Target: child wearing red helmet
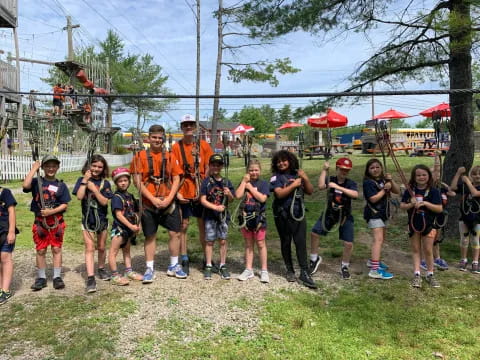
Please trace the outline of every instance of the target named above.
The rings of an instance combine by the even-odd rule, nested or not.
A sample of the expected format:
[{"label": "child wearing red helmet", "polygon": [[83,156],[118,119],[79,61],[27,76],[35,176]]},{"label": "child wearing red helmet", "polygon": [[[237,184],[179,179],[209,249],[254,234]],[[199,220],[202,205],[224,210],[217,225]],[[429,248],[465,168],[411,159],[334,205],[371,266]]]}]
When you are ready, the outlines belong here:
[{"label": "child wearing red helmet", "polygon": [[[128,169],[121,167],[116,169],[112,173],[112,178],[117,187],[117,189],[111,201],[112,214],[114,219],[111,232],[111,245],[109,253],[109,263],[112,274],[112,283],[121,286],[128,285],[129,280],[143,281],[143,276],[132,270],[132,264],[130,252],[130,246],[136,244],[136,236],[140,230],[138,214],[138,203],[132,194],[127,191],[130,184],[131,176]],[[121,276],[117,268],[116,259],[118,252],[122,249],[125,266],[125,277]]]},{"label": "child wearing red helmet", "polygon": [[352,163],[350,159],[346,158],[341,158],[336,161],[336,176],[330,176],[327,182],[327,172],[330,166],[328,160],[324,163],[323,168],[318,181],[318,186],[320,190],[328,189],[328,194],[326,207],[312,229],[311,234],[311,243],[310,270],[312,275],[316,272],[321,261],[321,257],[318,254],[318,247],[320,235],[325,235],[332,230],[335,225],[339,224],[339,239],[343,241],[344,245],[341,267],[341,272],[343,279],[350,279],[349,264],[353,248],[354,232],[354,219],[351,213],[351,200],[358,198],[358,188],[356,182],[347,178],[348,174],[352,167]]}]

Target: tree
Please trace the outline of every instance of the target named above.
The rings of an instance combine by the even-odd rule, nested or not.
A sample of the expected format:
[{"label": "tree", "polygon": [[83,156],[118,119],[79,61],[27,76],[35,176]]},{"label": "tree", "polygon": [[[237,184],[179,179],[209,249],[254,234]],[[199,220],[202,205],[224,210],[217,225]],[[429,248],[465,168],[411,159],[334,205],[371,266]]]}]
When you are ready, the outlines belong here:
[{"label": "tree", "polygon": [[274,124],[271,122],[267,121],[267,119],[262,111],[262,108],[256,108],[252,106],[244,106],[244,108],[239,112],[238,116],[238,120],[240,123],[255,127],[255,134],[268,133],[275,131]]},{"label": "tree", "polygon": [[285,104],[279,111],[278,109],[278,120],[279,122],[277,127],[278,127],[287,122],[293,121],[292,120],[292,112],[291,107],[289,104]]},{"label": "tree", "polygon": [[270,45],[271,41],[252,42],[247,31],[238,30],[239,20],[242,13],[242,1],[236,2],[235,6],[223,7],[223,0],[218,0],[218,10],[213,14],[217,19],[217,31],[218,35],[216,71],[214,91],[215,98],[213,104],[212,134],[211,145],[213,149],[216,143],[217,125],[219,118],[218,110],[220,105],[220,98],[219,100],[222,72],[222,67],[228,68],[228,78],[236,84],[244,80],[259,82],[267,82],[272,86],[277,86],[279,82],[276,76],[277,73],[284,74],[297,72],[300,71],[292,66],[290,59],[286,58],[282,59],[276,59],[272,61],[266,60],[261,60],[250,62],[240,62],[235,60],[227,61],[224,60],[224,51],[228,50],[233,59],[237,59],[241,49]]},{"label": "tree", "polygon": [[415,127],[418,128],[422,129],[427,128],[432,128],[433,126],[432,119],[430,118],[425,118],[417,122]]}]

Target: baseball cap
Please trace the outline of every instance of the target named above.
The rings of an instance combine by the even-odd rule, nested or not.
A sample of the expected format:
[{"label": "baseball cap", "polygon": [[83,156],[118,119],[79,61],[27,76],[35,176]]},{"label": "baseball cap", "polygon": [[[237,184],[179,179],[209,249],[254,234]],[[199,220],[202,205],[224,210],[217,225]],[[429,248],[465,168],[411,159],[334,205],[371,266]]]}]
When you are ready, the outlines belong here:
[{"label": "baseball cap", "polygon": [[194,122],[196,121],[193,115],[189,114],[185,114],[187,115],[183,115],[181,119],[180,124],[186,123],[189,122]]},{"label": "baseball cap", "polygon": [[214,162],[222,164],[224,164],[224,160],[222,155],[220,154],[214,154],[210,156],[209,163],[214,163]]},{"label": "baseball cap", "polygon": [[352,167],[352,162],[350,159],[343,157],[345,158],[339,158],[336,162],[336,167],[344,169],[351,169]]},{"label": "baseball cap", "polygon": [[112,171],[112,178],[115,183],[116,181],[116,180],[122,176],[128,176],[130,179],[130,173],[128,169],[123,167],[120,167]]},{"label": "baseball cap", "polygon": [[41,166],[43,166],[46,162],[51,161],[56,161],[59,165],[60,163],[60,161],[56,156],[52,155],[46,155],[42,158],[41,162]]}]

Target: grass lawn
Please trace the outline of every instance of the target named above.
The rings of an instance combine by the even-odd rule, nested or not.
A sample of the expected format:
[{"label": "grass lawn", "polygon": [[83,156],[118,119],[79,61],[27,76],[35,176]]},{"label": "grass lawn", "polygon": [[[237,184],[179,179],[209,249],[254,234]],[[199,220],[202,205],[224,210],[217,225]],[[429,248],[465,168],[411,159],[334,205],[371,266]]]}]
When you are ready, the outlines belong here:
[{"label": "grass lawn", "polygon": [[[412,289],[409,284],[411,270],[400,271],[392,281],[378,281],[369,279],[364,275],[354,275],[352,281],[342,281],[339,276],[317,276],[320,291],[273,290],[260,301],[259,307],[252,307],[248,301],[236,301],[229,304],[259,318],[259,327],[253,334],[236,327],[225,327],[219,332],[212,332],[212,324],[192,316],[164,318],[155,325],[163,331],[140,336],[135,339],[134,349],[128,358],[209,359],[458,359],[480,358],[480,346],[477,342],[480,331],[477,312],[480,307],[478,292],[479,277],[461,272],[453,268],[438,275],[442,286],[439,290],[430,288],[424,283],[423,289]],[[0,338],[0,350],[10,349],[10,354],[26,354],[28,346],[49,346],[54,358],[83,359],[117,358],[114,343],[121,341],[120,322],[138,309],[135,301],[122,298],[121,290],[95,297],[65,296],[30,297],[13,302],[2,309],[0,320],[3,329]],[[28,210],[29,195],[16,195],[18,225],[22,232],[17,239],[17,252],[32,248],[31,231],[32,214]],[[79,229],[81,216],[79,202],[74,198],[66,214],[67,230],[65,240],[65,251],[83,251],[83,242]],[[390,222],[387,243],[397,251],[409,253],[405,214],[400,213]],[[338,263],[343,249],[336,233],[321,238],[321,254],[327,263]],[[325,192],[317,191],[306,199],[308,230],[314,224],[325,205]],[[269,204],[268,229],[269,264],[282,264],[278,238]],[[356,237],[368,240],[369,234],[362,216],[364,200],[353,201]],[[458,238],[447,238],[442,246],[442,256],[452,265],[459,260]],[[354,167],[350,177],[361,186],[365,163],[372,157],[368,155],[352,155]],[[321,159],[303,160],[303,166],[315,187],[323,163]],[[413,158],[398,156],[408,179],[411,167],[419,162],[432,167],[433,157]],[[231,159],[230,177],[235,187],[244,173],[243,159]],[[369,255],[369,245],[360,241],[355,243],[353,263],[364,263]],[[244,242],[237,230],[229,232],[229,252],[242,251]],[[191,252],[194,260],[200,260],[202,255],[196,240],[192,241]],[[268,180],[270,176],[270,164],[268,159],[262,159],[263,178]],[[15,337],[26,340],[25,348],[8,347]],[[71,173],[59,176],[67,183],[73,183],[79,175]],[[186,341],[184,336],[189,333],[199,333],[201,340]],[[196,226],[189,226],[190,239],[197,239]],[[161,231],[158,242],[165,243],[166,233]],[[388,168],[398,180],[393,165],[389,160]],[[149,357],[154,348],[163,356]],[[230,211],[234,209],[235,203],[230,205]],[[11,183],[6,187],[18,187]],[[409,261],[404,268],[410,269]]]}]

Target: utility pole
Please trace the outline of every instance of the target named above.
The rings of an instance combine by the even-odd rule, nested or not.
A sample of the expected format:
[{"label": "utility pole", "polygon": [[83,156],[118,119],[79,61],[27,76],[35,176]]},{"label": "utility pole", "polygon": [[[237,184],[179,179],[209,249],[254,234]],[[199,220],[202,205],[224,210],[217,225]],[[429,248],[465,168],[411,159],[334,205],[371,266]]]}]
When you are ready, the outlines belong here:
[{"label": "utility pole", "polygon": [[200,84],[200,55],[201,51],[200,47],[201,43],[200,34],[201,29],[200,26],[200,0],[196,0],[196,24],[197,46],[197,52],[196,57],[197,55],[196,74],[196,98],[195,103],[196,113],[195,117],[197,130],[198,133],[200,131],[199,122],[200,115],[199,114],[199,104]]},{"label": "utility pole", "polygon": [[73,37],[73,32],[71,31],[75,28],[79,28],[80,26],[79,24],[73,25],[72,24],[70,15],[66,17],[67,21],[67,26],[63,28],[63,30],[67,30],[68,48],[68,55],[67,60],[69,61],[73,61],[74,59]]}]

